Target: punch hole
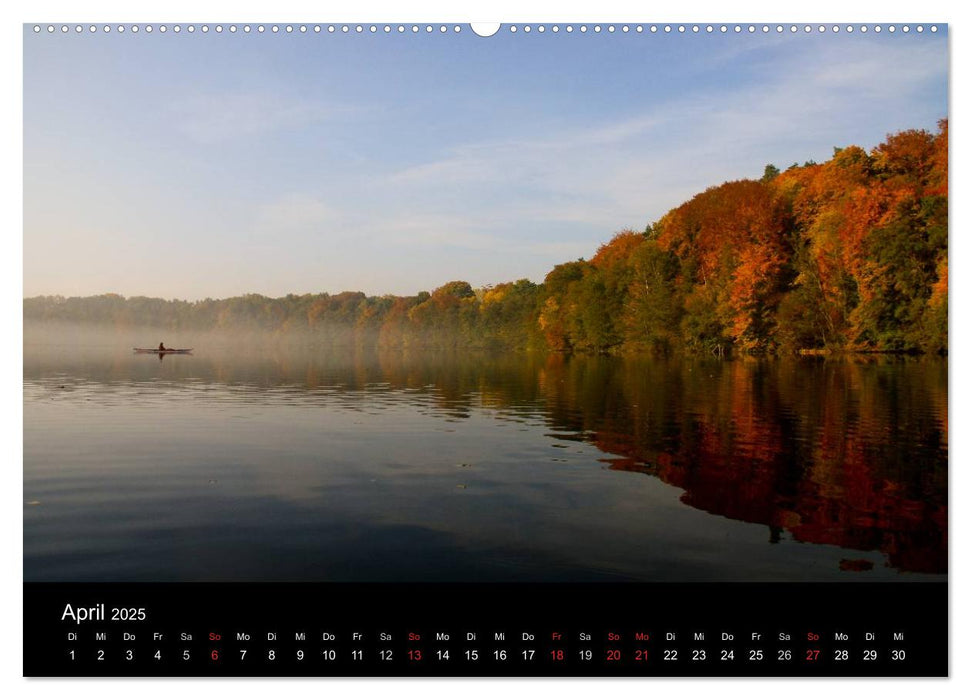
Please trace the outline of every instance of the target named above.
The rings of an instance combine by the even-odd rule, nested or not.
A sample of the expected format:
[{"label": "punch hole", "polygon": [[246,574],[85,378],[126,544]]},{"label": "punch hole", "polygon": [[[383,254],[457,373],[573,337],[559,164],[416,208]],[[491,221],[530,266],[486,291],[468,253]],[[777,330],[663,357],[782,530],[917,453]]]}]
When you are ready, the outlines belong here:
[{"label": "punch hole", "polygon": [[935,33],[939,30],[938,29],[936,25],[930,27],[930,31],[933,33]]},{"label": "punch hole", "polygon": [[119,25],[117,28],[117,32],[120,33],[124,33],[125,29],[124,25]]},{"label": "punch hole", "polygon": [[39,33],[41,29],[38,25],[35,25],[33,28],[34,33]]}]

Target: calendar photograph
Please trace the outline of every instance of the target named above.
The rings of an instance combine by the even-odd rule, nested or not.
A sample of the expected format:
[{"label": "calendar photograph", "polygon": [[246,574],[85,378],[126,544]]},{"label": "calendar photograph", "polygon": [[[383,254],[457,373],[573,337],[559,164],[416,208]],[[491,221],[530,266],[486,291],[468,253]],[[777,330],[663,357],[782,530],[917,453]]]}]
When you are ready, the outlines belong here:
[{"label": "calendar photograph", "polygon": [[[31,584],[496,585],[500,586],[738,584],[946,584],[948,571],[948,29],[946,24],[705,25],[599,24],[226,24],[26,24],[23,28],[23,577]],[[77,622],[76,600],[59,601],[58,622]]]}]

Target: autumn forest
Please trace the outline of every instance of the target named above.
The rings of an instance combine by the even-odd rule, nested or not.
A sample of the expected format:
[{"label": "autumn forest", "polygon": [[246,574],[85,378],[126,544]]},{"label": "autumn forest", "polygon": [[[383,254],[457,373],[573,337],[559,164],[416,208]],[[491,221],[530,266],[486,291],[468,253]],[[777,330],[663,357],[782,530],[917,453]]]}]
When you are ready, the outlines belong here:
[{"label": "autumn forest", "polygon": [[947,353],[948,125],[943,119],[936,134],[916,129],[893,134],[870,152],[855,146],[835,149],[829,161],[779,168],[767,165],[761,179],[728,182],[708,189],[675,208],[642,231],[621,231],[589,258],[556,265],[539,285],[524,279],[476,289],[462,280],[411,296],[368,296],[359,292],[293,295],[275,299],[257,295],[194,302],[108,294],[81,298],[46,296],[24,299],[25,321],[63,321],[167,328],[180,331],[213,330],[268,332],[285,337],[309,337],[322,344],[361,343],[383,347],[524,349],[607,354],[678,352],[724,355],[811,352]]}]

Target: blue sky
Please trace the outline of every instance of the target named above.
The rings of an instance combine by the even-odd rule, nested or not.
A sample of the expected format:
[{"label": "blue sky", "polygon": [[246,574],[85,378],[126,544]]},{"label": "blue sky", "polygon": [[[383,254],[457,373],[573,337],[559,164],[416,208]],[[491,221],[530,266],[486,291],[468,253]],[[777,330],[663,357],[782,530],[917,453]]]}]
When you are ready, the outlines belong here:
[{"label": "blue sky", "polygon": [[836,145],[874,146],[893,130],[934,127],[947,113],[947,34],[887,33],[623,34],[507,33],[481,39],[465,28],[460,34],[290,35],[153,33],[24,35],[24,294],[82,295],[109,292],[192,299],[256,292],[270,295],[347,290],[408,295],[458,278],[480,285],[527,277],[537,282],[557,263],[590,255],[623,227],[640,229],[695,193],[726,180],[760,176],[764,165],[827,159]]}]

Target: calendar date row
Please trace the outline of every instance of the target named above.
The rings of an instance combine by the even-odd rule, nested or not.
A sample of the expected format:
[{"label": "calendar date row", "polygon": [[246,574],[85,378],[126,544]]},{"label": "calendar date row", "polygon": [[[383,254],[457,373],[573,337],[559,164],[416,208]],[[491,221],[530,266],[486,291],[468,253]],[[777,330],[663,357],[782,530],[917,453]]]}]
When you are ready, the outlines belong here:
[{"label": "calendar date row", "polygon": [[[571,650],[560,648],[540,649],[530,648],[510,649],[448,648],[360,649],[250,648],[166,649],[149,647],[143,651],[130,647],[113,649],[99,648],[86,650],[69,647],[66,652],[71,661],[93,660],[97,662],[114,661],[133,662],[144,654],[156,662],[172,660],[186,662],[201,660],[205,662],[278,662],[288,660],[300,663],[317,660],[324,663],[341,661],[362,662],[370,659],[382,663],[404,661],[409,663],[462,661],[472,663],[483,661],[502,662],[532,662],[544,660],[555,663],[568,661],[618,663],[626,661],[641,663],[656,661],[664,663],[744,662],[755,663],[775,662],[780,663],[798,662],[815,663],[827,658],[826,651],[816,648],[799,649],[721,648],[597,649],[583,648]],[[836,648],[828,650],[828,659],[835,663],[852,661],[875,662],[885,659],[891,662],[905,662],[907,657],[907,649],[898,647],[889,649],[871,648],[858,649]]]}]

